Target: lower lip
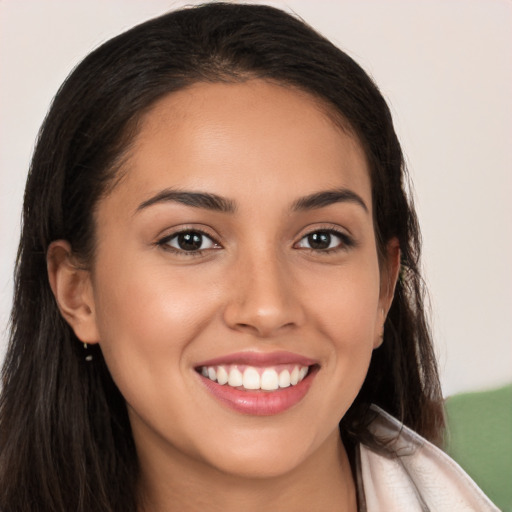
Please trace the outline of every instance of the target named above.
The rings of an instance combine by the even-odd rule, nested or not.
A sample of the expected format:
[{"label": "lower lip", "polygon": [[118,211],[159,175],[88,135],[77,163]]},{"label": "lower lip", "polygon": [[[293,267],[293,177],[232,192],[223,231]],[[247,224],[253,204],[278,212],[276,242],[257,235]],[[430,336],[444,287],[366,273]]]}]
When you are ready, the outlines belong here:
[{"label": "lower lip", "polygon": [[273,391],[251,390],[245,391],[226,385],[221,385],[199,374],[198,375],[206,387],[208,391],[224,404],[237,412],[249,415],[262,416],[267,416],[279,414],[289,409],[300,402],[306,395],[310,387],[317,372],[317,366],[311,368],[307,376],[300,382],[293,386]]}]

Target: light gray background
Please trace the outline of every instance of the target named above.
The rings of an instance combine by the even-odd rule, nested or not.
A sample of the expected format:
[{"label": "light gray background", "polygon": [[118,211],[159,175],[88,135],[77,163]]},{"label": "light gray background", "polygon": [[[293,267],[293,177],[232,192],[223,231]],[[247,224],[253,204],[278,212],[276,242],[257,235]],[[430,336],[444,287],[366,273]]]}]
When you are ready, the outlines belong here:
[{"label": "light gray background", "polygon": [[[512,381],[512,233],[512,2],[508,0],[290,0],[266,2],[293,10],[355,58],[373,76],[391,106],[415,187],[415,195],[424,237],[424,268],[432,299],[432,317],[445,394],[494,387]],[[139,22],[179,6],[198,2],[143,0],[0,0],[0,357],[4,350],[12,292],[12,273],[18,237],[21,206],[25,177],[36,134],[55,91],[75,64],[100,43]]]}]

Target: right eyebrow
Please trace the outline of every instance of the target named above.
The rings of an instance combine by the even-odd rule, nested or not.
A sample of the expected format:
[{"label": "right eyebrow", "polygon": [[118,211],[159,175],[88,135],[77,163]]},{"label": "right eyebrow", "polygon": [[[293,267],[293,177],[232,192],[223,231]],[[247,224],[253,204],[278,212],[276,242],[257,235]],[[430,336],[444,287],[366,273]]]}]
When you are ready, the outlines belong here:
[{"label": "right eyebrow", "polygon": [[172,189],[165,189],[140,204],[137,208],[137,212],[156,204],[170,202],[177,202],[189,206],[227,213],[234,213],[237,207],[233,201],[214,194],[202,192],[188,191],[184,191]]},{"label": "right eyebrow", "polygon": [[337,189],[318,192],[298,199],[293,205],[293,210],[298,211],[302,211],[323,208],[335,203],[346,202],[357,204],[367,213],[369,213],[368,207],[360,196],[351,190],[343,188]]}]

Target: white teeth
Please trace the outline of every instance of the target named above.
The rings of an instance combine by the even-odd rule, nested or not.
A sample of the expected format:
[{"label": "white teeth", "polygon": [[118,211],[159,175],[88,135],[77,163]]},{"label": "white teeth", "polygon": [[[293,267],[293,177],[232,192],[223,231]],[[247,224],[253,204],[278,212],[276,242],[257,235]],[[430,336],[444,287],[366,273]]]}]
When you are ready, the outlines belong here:
[{"label": "white teeth", "polygon": [[299,379],[299,369],[296,365],[292,371],[290,375],[290,383],[291,385],[295,385],[298,383]]},{"label": "white teeth", "polygon": [[275,390],[279,388],[279,382],[278,375],[276,371],[272,369],[265,369],[261,377],[261,389],[269,391],[271,390]]},{"label": "white teeth", "polygon": [[229,376],[225,368],[221,366],[219,366],[217,370],[217,382],[222,385],[226,384],[229,380]]},{"label": "white teeth", "polygon": [[208,367],[208,375],[209,379],[215,381],[216,379],[216,372],[215,368],[211,367]]},{"label": "white teeth", "polygon": [[308,373],[309,369],[307,366],[287,365],[289,367],[279,371],[279,367],[275,368],[258,368],[249,366],[245,368],[243,372],[235,365],[220,365],[215,367],[211,366],[205,367],[201,367],[200,372],[204,377],[217,382],[221,385],[227,384],[232,387],[241,388],[248,390],[256,390],[261,389],[267,391],[273,391],[278,389],[296,385],[303,380]]},{"label": "white teeth", "polygon": [[243,379],[242,374],[237,368],[233,368],[229,373],[228,385],[234,387],[238,387],[243,385]]},{"label": "white teeth", "polygon": [[249,366],[243,373],[243,388],[253,390],[260,389],[260,376],[256,369]]},{"label": "white teeth", "polygon": [[281,388],[285,388],[290,386],[290,372],[287,370],[283,370],[279,375],[279,387]]}]

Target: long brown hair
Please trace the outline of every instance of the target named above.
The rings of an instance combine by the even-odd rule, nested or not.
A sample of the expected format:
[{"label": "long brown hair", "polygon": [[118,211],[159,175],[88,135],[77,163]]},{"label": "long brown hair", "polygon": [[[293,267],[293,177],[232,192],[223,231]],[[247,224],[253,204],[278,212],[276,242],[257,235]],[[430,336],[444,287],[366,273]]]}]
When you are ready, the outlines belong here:
[{"label": "long brown hair", "polygon": [[90,54],[71,74],[57,94],[41,130],[30,169],[24,200],[23,226],[16,267],[15,295],[9,347],[2,374],[3,384],[0,406],[0,509],[10,512],[52,512],[135,511],[138,464],[124,401],[111,377],[98,347],[93,347],[95,361],[87,363],[79,340],[60,315],[48,283],[45,254],[51,241],[66,238],[82,261],[90,261],[94,254],[94,206],[116,182],[119,165],[137,130],[137,120],[158,98],[196,82],[241,81],[256,77],[299,88],[321,99],[337,117],[357,135],[365,150],[370,166],[376,239],[381,255],[392,236],[399,239],[403,267],[386,323],[384,343],[373,355],[365,384],[339,426],[345,439],[355,443],[366,435],[366,424],[371,420],[370,403],[377,404],[426,437],[437,442],[442,428],[441,394],[429,328],[425,318],[424,293],[419,271],[420,235],[413,206],[405,191],[407,180],[402,154],[387,104],[371,79],[351,58],[298,19],[273,7],[215,3],[173,12],[140,25],[112,39]]}]

